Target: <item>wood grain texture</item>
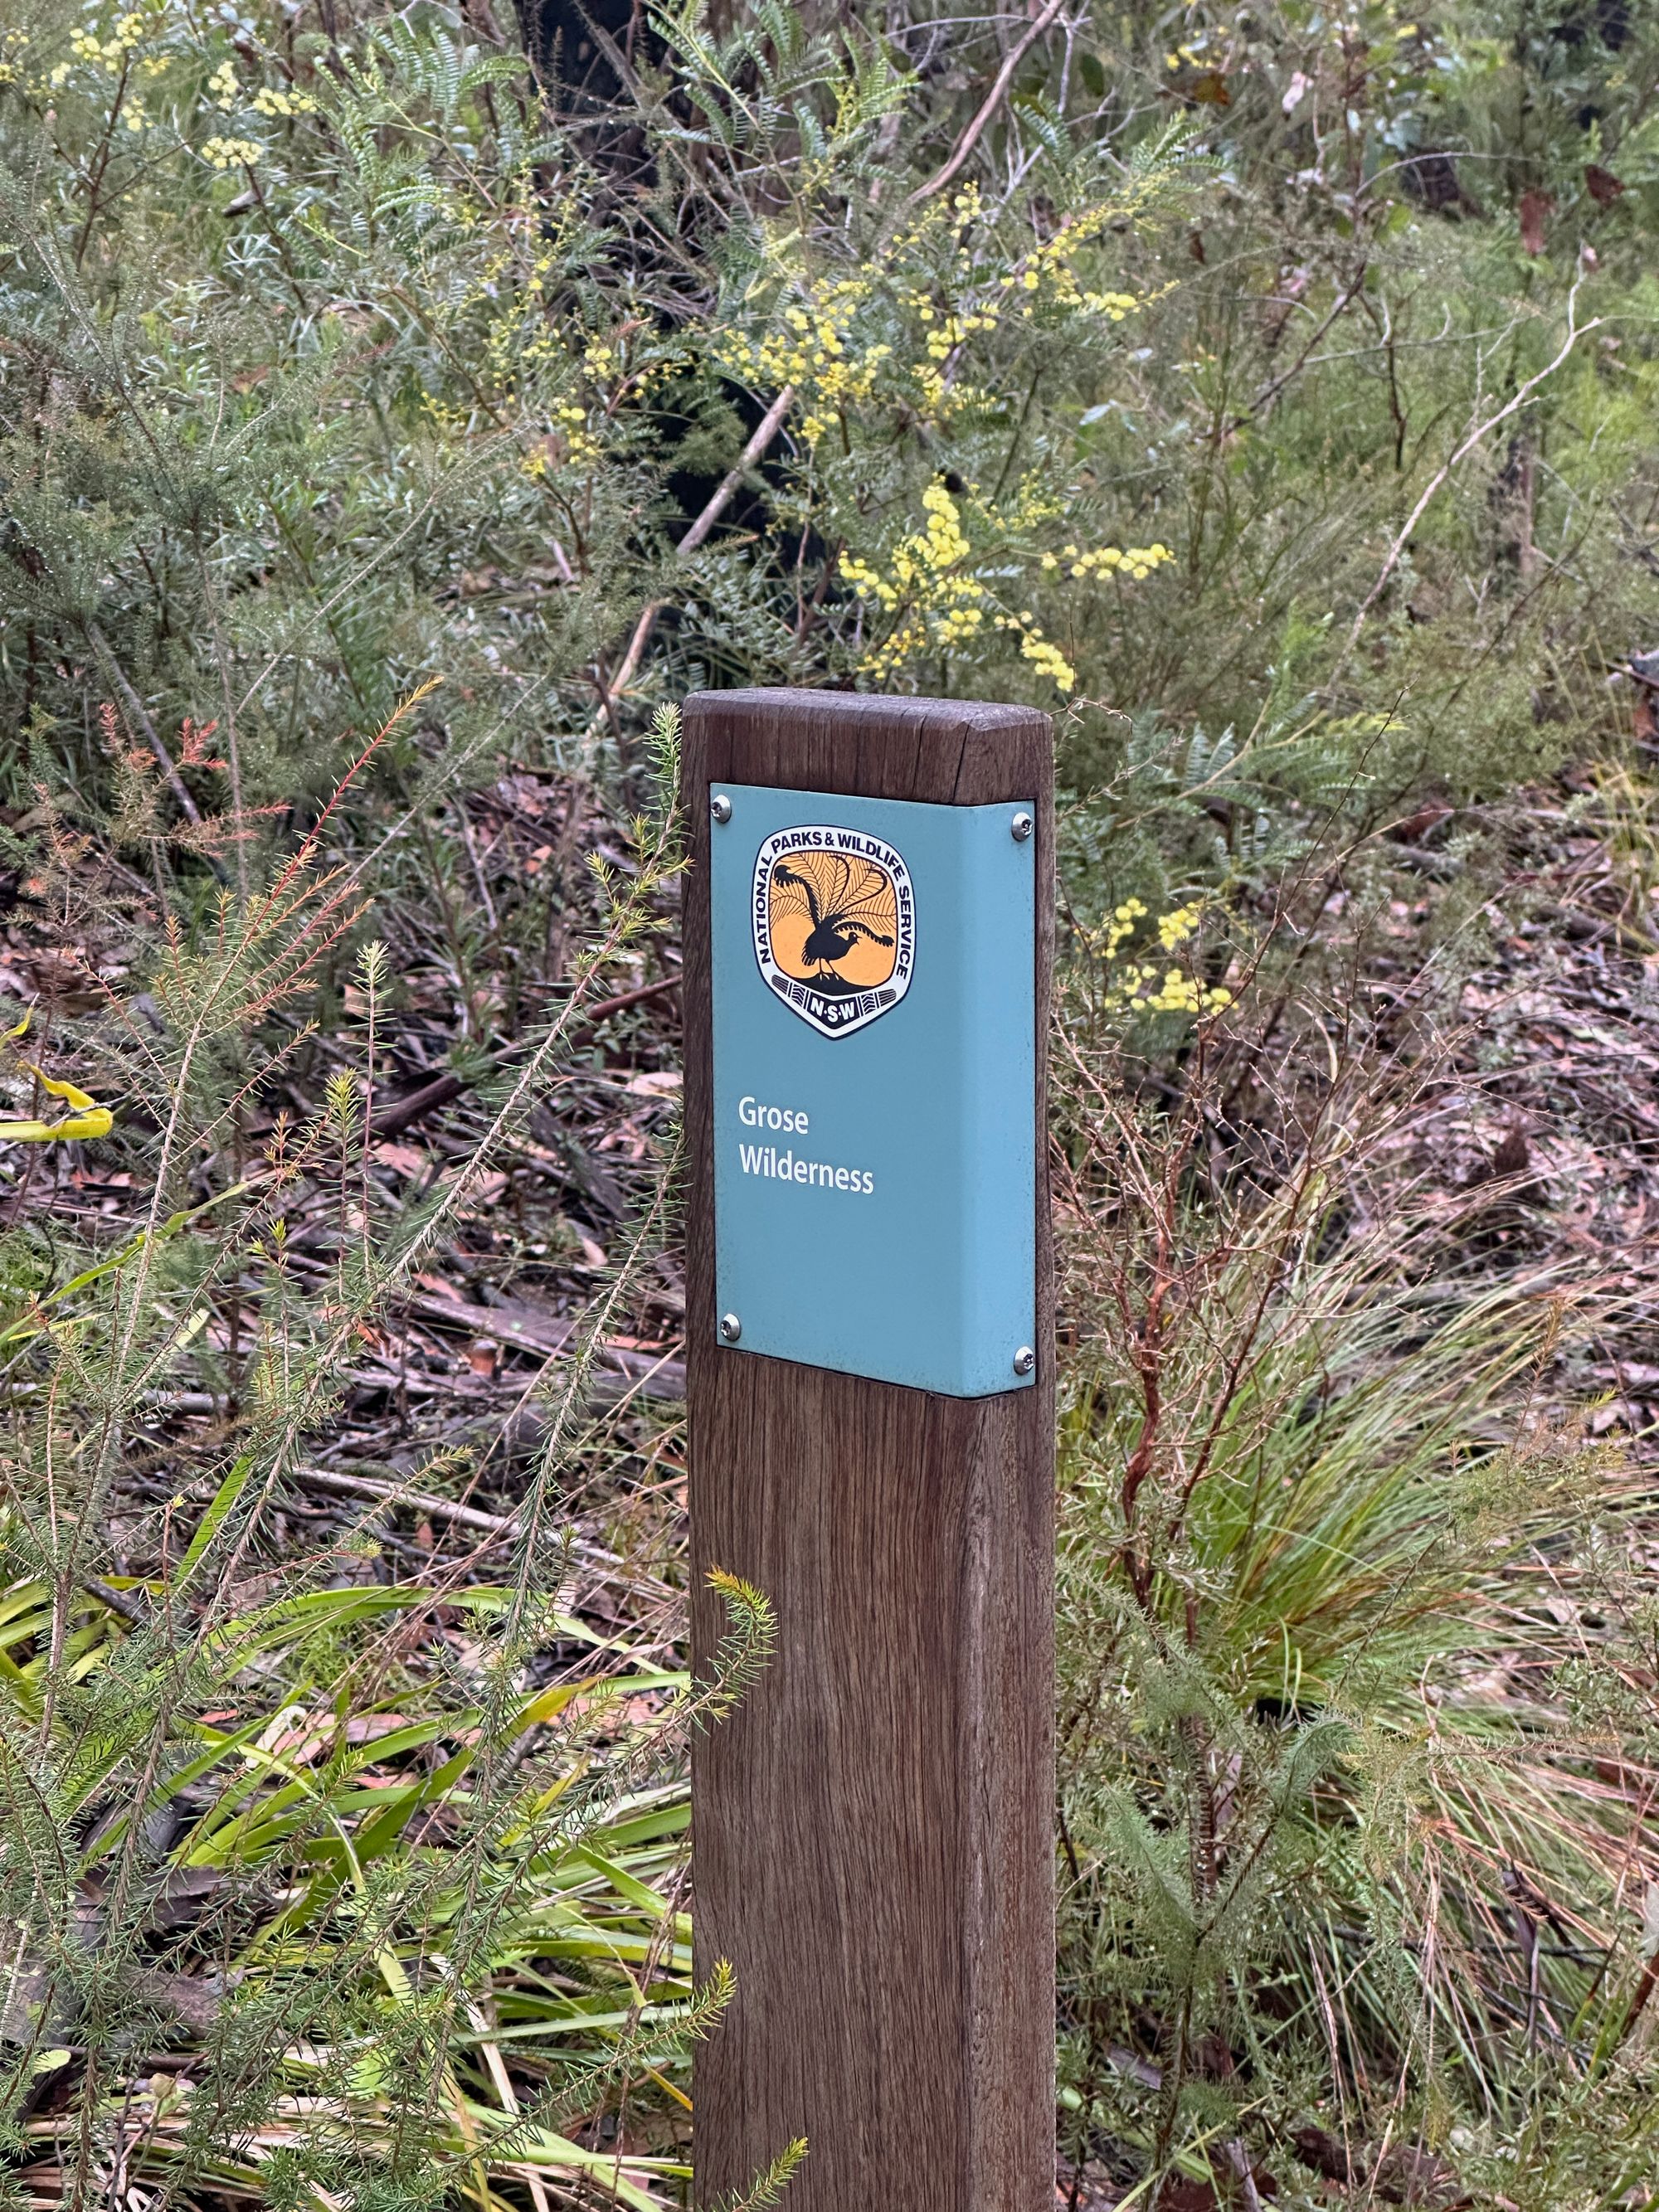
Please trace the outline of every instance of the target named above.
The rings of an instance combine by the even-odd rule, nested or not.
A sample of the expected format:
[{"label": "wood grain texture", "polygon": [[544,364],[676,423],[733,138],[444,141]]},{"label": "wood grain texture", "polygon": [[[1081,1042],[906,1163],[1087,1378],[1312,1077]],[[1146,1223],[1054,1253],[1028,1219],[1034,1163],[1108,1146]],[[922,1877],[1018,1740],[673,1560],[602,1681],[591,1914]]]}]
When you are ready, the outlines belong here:
[{"label": "wood grain texture", "polygon": [[[1053,1286],[1046,1170],[1044,1062],[1053,944],[1052,753],[1048,718],[1028,708],[816,692],[742,691],[701,695],[686,707],[684,791],[693,840],[685,932],[686,1109],[692,1160],[687,1307],[694,1659],[706,1666],[725,1624],[704,1578],[718,1565],[760,1585],[778,1610],[778,1655],[737,1713],[695,1749],[693,1871],[698,1973],[727,1958],[738,1973],[735,2000],[695,2064],[696,2203],[706,2207],[743,2186],[794,2136],[809,2137],[810,2155],[786,2198],[789,2212],[1048,2212],[1054,2200]],[[987,1399],[957,1400],[721,1349],[714,1335],[708,787],[720,781],[948,804],[1036,799],[1037,816],[1038,1387]]]}]

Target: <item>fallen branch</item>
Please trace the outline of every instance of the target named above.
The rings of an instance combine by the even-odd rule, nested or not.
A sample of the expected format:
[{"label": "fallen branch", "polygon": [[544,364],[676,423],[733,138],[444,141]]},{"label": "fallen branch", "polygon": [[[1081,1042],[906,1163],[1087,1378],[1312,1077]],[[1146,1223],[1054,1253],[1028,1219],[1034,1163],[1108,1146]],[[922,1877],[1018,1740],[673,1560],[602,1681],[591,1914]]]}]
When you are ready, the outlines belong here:
[{"label": "fallen branch", "polygon": [[[451,1070],[441,1074],[414,1091],[371,1113],[368,1132],[372,1140],[395,1138],[417,1121],[459,1098],[478,1079]],[[680,985],[678,975],[623,993],[596,1004],[584,1024],[573,1032],[569,1042],[574,1049],[589,1042],[597,1026],[614,1014],[665,995]],[[513,1047],[492,1057],[490,1066],[506,1065],[522,1047]]]},{"label": "fallen branch", "polygon": [[[439,1496],[416,1492],[398,1483],[356,1476],[311,1464],[297,1471],[301,1485],[404,1508],[429,1519],[473,1528],[498,1539],[517,1539],[522,1532],[519,1516],[495,1514]],[[657,1577],[628,1571],[623,1561],[613,1552],[572,1532],[565,1539],[568,1550],[596,1577],[632,1589],[652,1588],[668,1593]]]},{"label": "fallen branch", "polygon": [[301,1472],[300,1480],[307,1486],[317,1486],[339,1493],[401,1506],[427,1517],[475,1528],[498,1537],[515,1537],[519,1528],[517,1516],[495,1514],[441,1497],[416,1492],[395,1483],[341,1474],[331,1468],[308,1466]]}]

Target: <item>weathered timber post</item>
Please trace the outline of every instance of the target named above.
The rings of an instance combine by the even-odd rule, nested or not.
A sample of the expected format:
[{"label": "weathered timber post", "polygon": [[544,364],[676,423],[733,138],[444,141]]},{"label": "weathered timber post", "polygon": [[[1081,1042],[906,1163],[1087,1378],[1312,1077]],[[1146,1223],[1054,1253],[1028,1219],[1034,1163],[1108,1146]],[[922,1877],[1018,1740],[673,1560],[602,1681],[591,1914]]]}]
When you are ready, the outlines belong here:
[{"label": "weathered timber post", "polygon": [[692,1162],[687,1305],[694,1656],[706,1667],[725,1623],[706,1576],[719,1566],[759,1585],[776,1607],[779,1649],[757,1686],[693,1752],[693,1874],[698,1971],[731,1960],[737,1995],[694,2067],[696,2200],[702,2207],[741,2187],[795,2136],[810,2139],[789,2212],[1050,2212],[1054,2203],[1053,1654],[1053,1301],[1044,1149],[1044,1048],[1052,955],[1052,765],[1048,718],[1018,707],[815,692],[751,690],[699,695],[686,708],[684,787],[694,842],[685,926],[686,1107]]}]

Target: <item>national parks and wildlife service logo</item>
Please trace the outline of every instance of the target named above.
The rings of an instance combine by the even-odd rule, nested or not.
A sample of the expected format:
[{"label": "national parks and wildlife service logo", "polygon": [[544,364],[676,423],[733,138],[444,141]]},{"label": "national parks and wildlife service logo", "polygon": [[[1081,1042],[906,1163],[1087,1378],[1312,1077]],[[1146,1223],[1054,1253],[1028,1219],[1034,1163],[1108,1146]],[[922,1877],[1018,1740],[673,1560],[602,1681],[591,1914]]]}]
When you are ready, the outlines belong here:
[{"label": "national parks and wildlife service logo", "polygon": [[828,1037],[845,1036],[869,1024],[897,1005],[909,988],[914,966],[915,929],[915,896],[909,872],[901,855],[881,837],[839,827],[811,824],[780,830],[764,840],[757,859],[752,899],[753,942],[761,974],[773,992],[813,1028]]}]

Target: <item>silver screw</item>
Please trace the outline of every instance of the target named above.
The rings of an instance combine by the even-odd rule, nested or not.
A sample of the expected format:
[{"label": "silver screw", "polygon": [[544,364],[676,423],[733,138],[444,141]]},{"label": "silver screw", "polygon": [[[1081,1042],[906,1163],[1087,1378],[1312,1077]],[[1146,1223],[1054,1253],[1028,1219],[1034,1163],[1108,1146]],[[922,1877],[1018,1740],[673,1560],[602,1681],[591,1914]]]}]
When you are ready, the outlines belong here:
[{"label": "silver screw", "polygon": [[736,1343],[741,1337],[741,1324],[739,1317],[734,1313],[729,1312],[721,1316],[719,1326],[720,1337],[728,1344]]},{"label": "silver screw", "polygon": [[732,805],[731,799],[724,793],[718,793],[712,797],[710,805],[712,817],[716,823],[723,825],[730,821],[732,812]]},{"label": "silver screw", "polygon": [[1024,843],[1032,836],[1035,826],[1034,818],[1029,811],[1022,810],[1014,813],[1010,823],[1011,833],[1015,842]]},{"label": "silver screw", "polygon": [[1023,1346],[1017,1350],[1012,1361],[1013,1371],[1018,1376],[1023,1376],[1031,1374],[1036,1368],[1036,1358],[1035,1350],[1028,1346]]}]

